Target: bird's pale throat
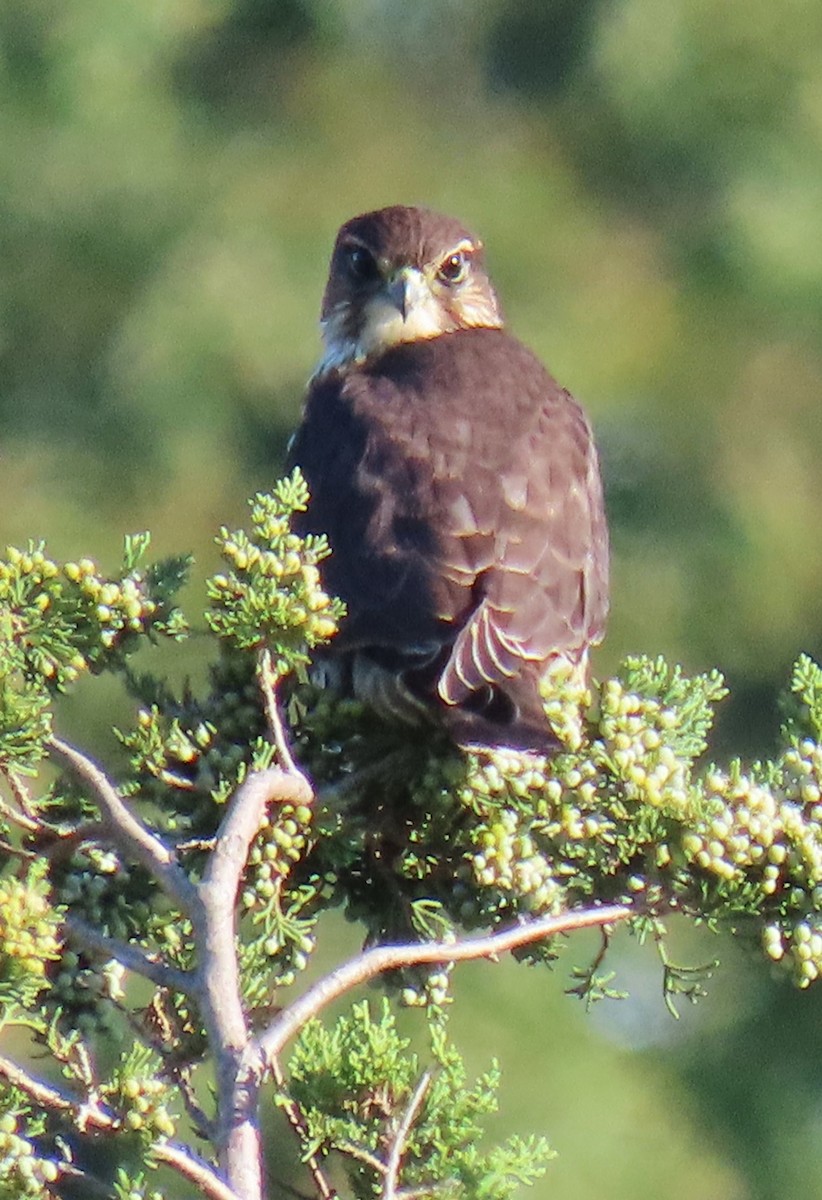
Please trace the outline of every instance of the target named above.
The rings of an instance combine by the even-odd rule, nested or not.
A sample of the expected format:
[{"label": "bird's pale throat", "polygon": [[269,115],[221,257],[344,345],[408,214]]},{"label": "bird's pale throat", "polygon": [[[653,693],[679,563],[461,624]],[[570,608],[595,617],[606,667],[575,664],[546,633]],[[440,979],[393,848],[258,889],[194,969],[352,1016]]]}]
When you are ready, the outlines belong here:
[{"label": "bird's pale throat", "polygon": [[324,353],[317,373],[365,361],[399,344],[431,339],[460,329],[480,327],[499,328],[502,322],[494,297],[478,287],[464,287],[459,295],[439,294],[422,271],[413,267],[405,267],[392,274],[380,288],[367,297],[346,298],[338,301],[324,317],[322,323]]}]

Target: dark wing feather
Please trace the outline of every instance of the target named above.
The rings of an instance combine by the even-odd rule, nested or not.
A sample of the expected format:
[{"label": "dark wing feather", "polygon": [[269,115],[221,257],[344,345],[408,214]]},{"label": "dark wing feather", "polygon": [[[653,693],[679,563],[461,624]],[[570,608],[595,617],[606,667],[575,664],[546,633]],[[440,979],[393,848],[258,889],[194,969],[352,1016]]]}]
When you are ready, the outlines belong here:
[{"label": "dark wing feather", "polygon": [[581,409],[523,345],[500,330],[476,329],[396,347],[373,364],[313,382],[291,456],[305,471],[313,498],[303,529],[328,532],[334,552],[325,566],[325,584],[348,602],[349,614],[335,643],[337,651],[372,648],[422,660],[442,648],[439,694],[449,706],[470,703],[474,693],[496,687],[520,710],[538,707],[537,685],[548,664],[559,655],[578,662],[589,644],[602,636],[607,609],[608,544],[598,466],[590,429]]},{"label": "dark wing feather", "polygon": [[511,671],[511,664],[519,662],[526,677],[541,676],[552,659],[561,657],[577,663],[589,645],[602,637],[607,609],[607,538],[598,465],[589,428],[578,406],[552,382],[545,392],[535,433],[513,449],[510,469],[503,468],[498,487],[499,503],[494,565],[479,576],[483,597],[467,625],[460,631],[438,689],[449,703],[459,703],[477,688]]}]

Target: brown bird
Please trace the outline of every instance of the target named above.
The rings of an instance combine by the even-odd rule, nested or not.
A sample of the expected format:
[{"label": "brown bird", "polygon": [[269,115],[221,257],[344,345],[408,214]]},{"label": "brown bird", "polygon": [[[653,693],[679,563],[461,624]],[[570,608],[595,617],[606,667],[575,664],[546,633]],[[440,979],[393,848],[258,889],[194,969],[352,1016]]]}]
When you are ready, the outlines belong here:
[{"label": "brown bird", "polygon": [[422,208],[395,206],[357,216],[340,228],[322,306],[324,354],[308,389],[304,414],[289,455],[306,476],[312,498],[298,530],[328,534],[333,553],[322,565],[324,587],[343,598],[349,610],[325,662],[333,679],[389,718],[410,723],[439,718],[460,745],[546,751],[556,745],[540,697],[554,671],[585,673],[589,646],[603,636],[608,604],[608,538],[597,455],[586,414],[527,348],[504,330],[499,304],[485,269],[481,242],[457,221]]}]

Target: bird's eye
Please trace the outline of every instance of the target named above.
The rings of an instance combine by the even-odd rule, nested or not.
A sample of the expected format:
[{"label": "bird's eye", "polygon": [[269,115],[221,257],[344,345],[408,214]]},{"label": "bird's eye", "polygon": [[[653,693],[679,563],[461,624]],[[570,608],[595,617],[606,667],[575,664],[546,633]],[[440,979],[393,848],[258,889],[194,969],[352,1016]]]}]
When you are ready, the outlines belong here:
[{"label": "bird's eye", "polygon": [[441,264],[438,271],[438,279],[447,284],[455,284],[461,282],[465,277],[468,265],[466,255],[461,252],[455,252],[447,257]]},{"label": "bird's eye", "polygon": [[379,275],[379,267],[374,257],[368,250],[361,246],[356,245],[347,248],[345,261],[347,270],[351,278],[358,283],[365,283],[377,279]]}]

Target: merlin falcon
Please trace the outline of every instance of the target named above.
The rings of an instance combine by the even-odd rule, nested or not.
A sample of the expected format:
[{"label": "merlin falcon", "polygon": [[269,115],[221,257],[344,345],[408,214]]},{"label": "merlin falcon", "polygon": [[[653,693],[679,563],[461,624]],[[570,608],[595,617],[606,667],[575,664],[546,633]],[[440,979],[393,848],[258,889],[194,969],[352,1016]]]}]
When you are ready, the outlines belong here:
[{"label": "merlin falcon", "polygon": [[302,422],[293,440],[289,458],[303,470],[312,497],[297,531],[327,533],[333,553],[321,565],[324,587],[344,600],[348,611],[323,663],[326,677],[388,718],[407,723],[440,722],[459,745],[547,752],[557,746],[542,705],[554,677],[584,678],[589,647],[602,638],[608,605],[608,537],[597,454],[588,420],[578,403],[551,377],[533,354],[505,330],[497,297],[485,270],[482,243],[457,221],[423,208],[395,206],[357,216],[342,226],[335,242],[322,308],[323,357],[308,387]]}]

